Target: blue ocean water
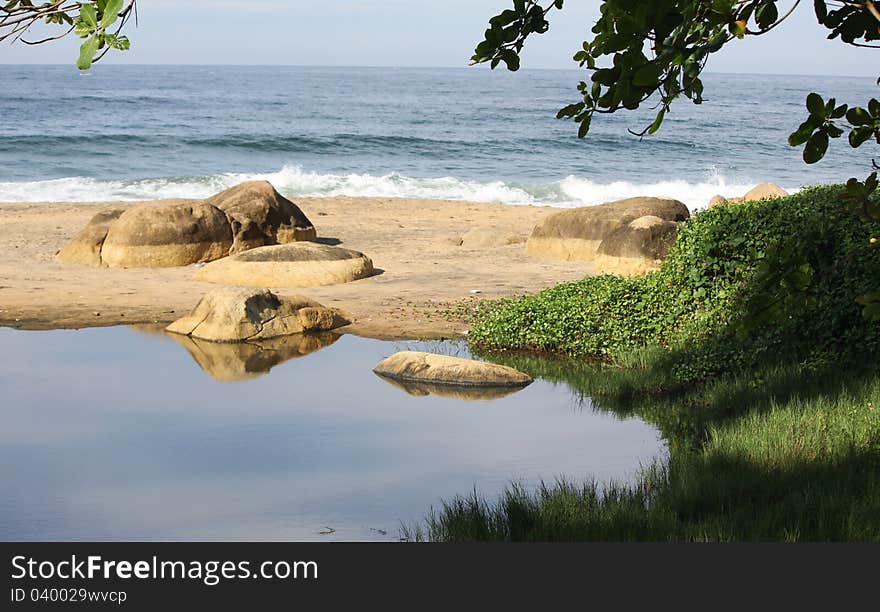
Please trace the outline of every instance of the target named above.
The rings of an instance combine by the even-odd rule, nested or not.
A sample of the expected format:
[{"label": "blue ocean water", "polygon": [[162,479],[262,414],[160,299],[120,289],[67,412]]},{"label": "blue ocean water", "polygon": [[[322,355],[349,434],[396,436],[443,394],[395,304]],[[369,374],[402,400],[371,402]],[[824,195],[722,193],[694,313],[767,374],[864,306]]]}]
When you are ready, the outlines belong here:
[{"label": "blue ocean water", "polygon": [[585,74],[579,71],[525,70],[514,74],[482,68],[438,69],[98,65],[85,74],[70,66],[0,66],[0,201],[47,201],[203,197],[242,180],[265,177],[287,196],[344,195],[427,197],[566,206],[589,204],[635,195],[673,196],[692,206],[702,206],[713,194],[739,195],[758,181],[770,180],[790,189],[822,182],[834,182],[867,172],[871,147],[855,151],[839,140],[822,163],[808,167],[786,143],[787,136],[804,118],[803,100],[809,91],[836,95],[840,102],[861,103],[878,92],[871,78],[782,76],[707,75],[704,105],[696,107],[686,100],[675,106],[659,134],[641,140],[627,132],[650,123],[651,111],[597,117],[587,140],[577,140],[574,124],[554,119],[558,108],[577,99],[576,84]]}]

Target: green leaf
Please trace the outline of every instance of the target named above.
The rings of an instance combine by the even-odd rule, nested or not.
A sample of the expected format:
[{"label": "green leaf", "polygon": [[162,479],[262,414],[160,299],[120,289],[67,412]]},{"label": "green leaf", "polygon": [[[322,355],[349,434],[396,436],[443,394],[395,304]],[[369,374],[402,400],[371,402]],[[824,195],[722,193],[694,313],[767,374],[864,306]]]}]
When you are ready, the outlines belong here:
[{"label": "green leaf", "polygon": [[98,36],[94,36],[84,41],[80,48],[80,54],[77,63],[77,67],[81,70],[88,70],[92,65],[94,56],[98,49],[99,45],[99,41]]},{"label": "green leaf", "polygon": [[581,122],[578,132],[578,138],[584,138],[587,134],[589,132],[591,120],[590,116],[586,116]]},{"label": "green leaf", "polygon": [[514,72],[519,70],[520,66],[520,59],[516,52],[511,49],[503,49],[499,55],[500,59],[506,63],[507,69]]},{"label": "green leaf", "polygon": [[867,126],[860,126],[851,131],[848,138],[850,146],[853,148],[858,148],[872,136],[873,130]]},{"label": "green leaf", "polygon": [[797,131],[793,132],[789,137],[788,142],[790,146],[794,147],[802,145],[809,140],[815,128],[809,121],[808,121],[801,124]]},{"label": "green leaf", "polygon": [[633,84],[643,87],[654,87],[658,86],[658,81],[663,72],[663,66],[656,62],[649,62],[636,70],[633,76]]},{"label": "green leaf", "polygon": [[831,119],[838,119],[842,117],[846,114],[848,107],[845,103],[844,105],[839,106],[834,109],[830,115]]},{"label": "green leaf", "polygon": [[823,116],[825,108],[824,102],[821,96],[815,93],[810,93],[807,97],[806,102],[806,106],[809,112],[814,115]]},{"label": "green leaf", "polygon": [[778,11],[774,0],[770,0],[761,5],[756,11],[755,16],[756,21],[761,29],[765,30],[775,23],[778,18]]},{"label": "green leaf", "polygon": [[83,4],[80,9],[80,19],[89,27],[94,30],[97,26],[97,14],[95,6],[92,4]]},{"label": "green leaf", "polygon": [[862,108],[854,107],[847,112],[846,115],[847,121],[856,126],[872,124],[872,118],[866,109]]},{"label": "green leaf", "polygon": [[828,135],[820,130],[811,136],[806,145],[803,154],[804,161],[808,164],[812,164],[817,162],[823,158],[827,150],[828,144]]},{"label": "green leaf", "polygon": [[824,0],[814,0],[814,8],[815,14],[819,23],[822,24],[824,23],[827,16],[827,7]]},{"label": "green leaf", "polygon": [[557,119],[572,117],[579,113],[584,109],[585,105],[582,101],[581,103],[577,103],[568,105],[560,110],[557,114]]},{"label": "green leaf", "polygon": [[666,109],[664,108],[659,111],[652,124],[649,126],[648,131],[649,134],[653,134],[657,132],[661,126],[665,116]]},{"label": "green leaf", "polygon": [[114,23],[118,18],[118,14],[122,11],[124,0],[107,0],[105,8],[103,10],[101,22],[101,28],[105,29]]}]

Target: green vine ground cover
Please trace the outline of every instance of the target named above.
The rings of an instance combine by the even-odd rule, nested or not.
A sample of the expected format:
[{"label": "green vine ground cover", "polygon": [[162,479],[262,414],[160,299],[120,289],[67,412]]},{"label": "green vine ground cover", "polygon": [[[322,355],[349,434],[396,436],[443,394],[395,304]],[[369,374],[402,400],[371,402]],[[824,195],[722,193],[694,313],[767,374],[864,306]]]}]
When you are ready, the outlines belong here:
[{"label": "green vine ground cover", "polygon": [[841,186],[808,188],[791,197],[715,208],[696,214],[682,226],[675,244],[659,271],[637,279],[596,275],[530,296],[486,304],[476,312],[469,341],[477,353],[548,379],[566,382],[596,408],[640,417],[657,424],[670,446],[669,462],[646,467],[634,486],[560,481],[530,492],[513,485],[499,500],[484,500],[478,493],[450,500],[421,524],[403,528],[406,538],[440,540],[774,540],[880,541],[880,379],[876,365],[880,325],[865,320],[856,299],[880,286],[880,256],[868,241],[879,229],[860,220],[846,203]]}]

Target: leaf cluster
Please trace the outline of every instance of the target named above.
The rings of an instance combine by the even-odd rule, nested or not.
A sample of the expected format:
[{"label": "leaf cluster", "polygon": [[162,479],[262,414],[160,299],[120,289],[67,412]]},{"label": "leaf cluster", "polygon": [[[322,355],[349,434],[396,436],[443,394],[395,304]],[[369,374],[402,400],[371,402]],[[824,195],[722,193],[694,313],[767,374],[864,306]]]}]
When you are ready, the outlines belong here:
[{"label": "leaf cluster", "polygon": [[[130,48],[130,40],[119,32],[136,9],[136,0],[93,0],[85,2],[66,0],[52,0],[36,4],[30,0],[10,0],[0,5],[0,41],[10,39],[14,42],[20,40],[26,44],[39,44],[65,37],[72,33],[83,40],[76,65],[84,71],[111,49],[126,50]],[[29,40],[23,37],[32,26],[40,22],[65,28],[61,33],[41,40]]]}]

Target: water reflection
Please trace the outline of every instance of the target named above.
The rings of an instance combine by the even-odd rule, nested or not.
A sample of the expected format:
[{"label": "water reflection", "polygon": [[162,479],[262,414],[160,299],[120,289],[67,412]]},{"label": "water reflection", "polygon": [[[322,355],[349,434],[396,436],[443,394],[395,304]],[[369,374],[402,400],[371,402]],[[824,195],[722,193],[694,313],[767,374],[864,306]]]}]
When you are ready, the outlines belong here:
[{"label": "water reflection", "polygon": [[[326,348],[284,361],[310,350],[312,345],[292,344],[290,349],[261,350],[259,358],[235,352],[208,358],[203,346],[191,345],[192,356],[166,335],[147,335],[123,328],[29,332],[0,329],[0,540],[278,540],[371,539],[396,537],[400,523],[417,521],[443,500],[475,489],[492,497],[514,480],[528,486],[557,478],[631,481],[640,466],[666,454],[656,428],[640,420],[592,410],[568,385],[538,380],[523,390],[479,405],[434,393],[416,398],[376,378],[371,367],[397,350],[444,350],[468,357],[465,344],[386,343],[344,335]],[[201,371],[205,368],[219,378],[246,376],[238,385],[221,384]],[[267,375],[247,378],[274,360],[276,364]],[[336,530],[332,535],[319,535],[328,526]]]},{"label": "water reflection", "polygon": [[237,382],[252,379],[267,374],[274,366],[292,359],[303,357],[335,343],[340,336],[331,332],[298,334],[266,340],[235,343],[224,343],[212,342],[177,334],[166,334],[171,338],[185,348],[204,372],[220,382]]}]

